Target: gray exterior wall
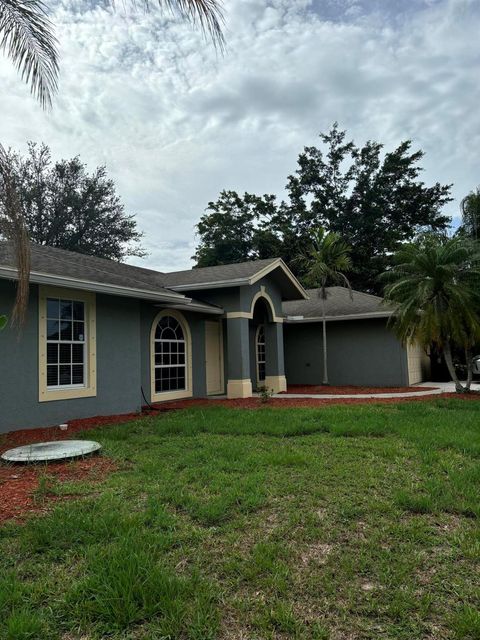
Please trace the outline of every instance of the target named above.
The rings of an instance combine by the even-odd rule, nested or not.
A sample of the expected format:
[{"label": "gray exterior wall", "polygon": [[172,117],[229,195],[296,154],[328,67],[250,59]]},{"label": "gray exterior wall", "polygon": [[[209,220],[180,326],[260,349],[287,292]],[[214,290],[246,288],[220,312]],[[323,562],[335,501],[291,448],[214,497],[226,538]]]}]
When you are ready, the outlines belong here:
[{"label": "gray exterior wall", "polygon": [[262,285],[265,286],[266,293],[271,297],[275,307],[275,311],[278,316],[282,315],[281,296],[280,289],[276,282],[275,282],[267,276],[251,286],[230,287],[196,291],[194,290],[183,292],[187,295],[199,300],[220,306],[227,312],[250,312],[253,297],[260,291]]},{"label": "gray exterior wall", "polygon": [[240,287],[229,287],[227,288],[222,288],[194,291],[184,291],[185,295],[189,296],[197,300],[202,301],[222,307],[226,312],[239,310],[240,300]]},{"label": "gray exterior wall", "polygon": [[[27,322],[20,337],[10,327],[0,333],[0,432],[38,426],[50,426],[76,418],[140,411],[141,406],[140,381],[140,306],[135,300],[103,295],[96,295],[97,315],[97,397],[42,402],[38,402],[38,287],[32,284]],[[8,281],[0,280],[0,310],[8,312],[12,307],[16,287]]]},{"label": "gray exterior wall", "polygon": [[[328,371],[330,384],[335,385],[385,386],[408,386],[407,358],[405,349],[386,325],[386,319],[327,322]],[[289,384],[321,384],[323,371],[322,323],[303,323],[293,324],[285,323],[284,328],[286,377]]]}]

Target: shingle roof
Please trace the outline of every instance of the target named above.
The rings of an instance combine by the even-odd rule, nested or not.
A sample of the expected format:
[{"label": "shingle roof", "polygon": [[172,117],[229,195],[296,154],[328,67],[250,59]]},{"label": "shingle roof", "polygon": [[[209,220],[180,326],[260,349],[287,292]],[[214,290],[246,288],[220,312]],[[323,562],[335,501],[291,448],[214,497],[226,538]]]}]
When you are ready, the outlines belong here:
[{"label": "shingle roof", "polygon": [[[31,244],[31,272],[41,273],[80,280],[149,291],[160,294],[175,295],[163,287],[159,279],[162,275],[157,272],[105,259],[51,247]],[[16,266],[12,245],[7,242],[0,242],[0,265],[15,268]]]},{"label": "shingle roof", "polygon": [[[189,301],[181,291],[187,292],[221,286],[238,286],[252,283],[272,271],[272,277],[280,282],[286,293],[285,297],[294,298],[305,295],[304,290],[281,260],[276,258],[166,273],[51,247],[31,243],[31,282],[46,282],[60,286],[71,286],[88,289],[90,284],[103,285],[103,289],[95,289],[113,293],[147,299],[165,298]],[[10,277],[8,270],[17,269],[12,246],[9,242],[0,242],[0,271],[3,267],[3,277]],[[192,301],[196,306],[203,305],[219,311],[214,305]]]},{"label": "shingle roof", "polygon": [[[382,303],[383,299],[377,296],[357,291],[350,292],[346,287],[335,286],[327,288],[326,309],[326,317],[333,318],[374,314],[387,316],[391,314],[391,309]],[[320,294],[320,289],[311,289],[307,291],[310,299],[306,300],[299,300],[284,302],[282,306],[285,316],[303,316],[305,319],[310,318],[322,318],[322,300]]]},{"label": "shingle roof", "polygon": [[192,269],[162,274],[162,278],[164,286],[174,287],[188,285],[197,286],[200,284],[215,284],[220,282],[236,280],[246,280],[252,277],[265,267],[277,261],[278,257],[269,259],[250,261],[239,263]]}]

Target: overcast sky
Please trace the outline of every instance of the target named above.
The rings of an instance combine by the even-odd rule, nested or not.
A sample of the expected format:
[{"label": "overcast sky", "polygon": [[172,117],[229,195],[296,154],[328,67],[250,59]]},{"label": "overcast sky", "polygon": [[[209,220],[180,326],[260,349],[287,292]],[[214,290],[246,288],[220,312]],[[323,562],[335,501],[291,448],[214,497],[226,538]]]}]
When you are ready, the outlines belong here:
[{"label": "overcast sky", "polygon": [[316,144],[318,132],[327,130],[335,119],[359,145],[371,138],[391,149],[408,137],[424,152],[425,182],[453,183],[456,200],[446,212],[458,216],[458,199],[480,184],[480,43],[480,0],[225,0],[227,51],[223,57],[192,28],[171,17],[157,14],[132,16],[104,11],[92,0],[72,0],[53,5],[61,56],[60,90],[52,113],[43,113],[5,58],[0,57],[0,142],[24,152],[27,140],[45,141],[57,158],[80,155],[90,168],[105,163],[130,214],[135,212],[149,255],[146,260],[133,262],[166,271],[190,267],[195,244],[195,225],[210,200],[215,199],[222,188],[282,195],[287,175],[295,170],[296,159],[303,146]]}]

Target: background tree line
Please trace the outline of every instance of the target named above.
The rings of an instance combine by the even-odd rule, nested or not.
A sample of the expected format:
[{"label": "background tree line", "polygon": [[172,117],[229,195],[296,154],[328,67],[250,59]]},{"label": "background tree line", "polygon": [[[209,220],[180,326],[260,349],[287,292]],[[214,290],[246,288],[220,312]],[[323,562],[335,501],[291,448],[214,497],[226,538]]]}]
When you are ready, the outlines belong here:
[{"label": "background tree line", "polygon": [[404,141],[394,150],[383,154],[383,144],[368,140],[361,148],[347,138],[346,133],[335,123],[328,133],[320,135],[321,147],[305,147],[298,158],[296,171],[286,179],[287,199],[279,201],[273,194],[256,195],[247,193],[240,195],[234,191],[222,191],[216,202],[210,202],[197,227],[200,240],[193,257],[198,267],[280,256],[302,281],[306,277],[307,267],[298,257],[308,251],[312,230],[320,228],[339,234],[351,248],[352,272],[350,278],[353,287],[363,291],[380,293],[382,288],[377,277],[392,264],[392,256],[401,244],[413,239],[421,230],[446,231],[451,219],[441,211],[450,200],[451,185],[435,184],[429,187],[422,181],[419,163],[424,155],[422,151],[412,151],[412,141]]}]

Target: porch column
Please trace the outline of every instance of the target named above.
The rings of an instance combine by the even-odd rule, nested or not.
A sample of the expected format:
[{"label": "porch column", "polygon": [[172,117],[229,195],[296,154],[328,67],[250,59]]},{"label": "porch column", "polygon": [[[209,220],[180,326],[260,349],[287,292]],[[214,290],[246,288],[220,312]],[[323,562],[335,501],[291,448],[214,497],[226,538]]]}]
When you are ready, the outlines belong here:
[{"label": "porch column", "polygon": [[249,334],[249,318],[227,318],[227,394],[228,398],[243,398],[252,396],[252,383],[250,377],[250,357]]},{"label": "porch column", "polygon": [[269,389],[273,389],[274,393],[278,393],[287,390],[287,384],[285,375],[284,356],[283,323],[279,322],[270,322],[265,325],[266,339],[266,371],[265,386]]}]

